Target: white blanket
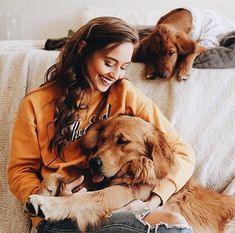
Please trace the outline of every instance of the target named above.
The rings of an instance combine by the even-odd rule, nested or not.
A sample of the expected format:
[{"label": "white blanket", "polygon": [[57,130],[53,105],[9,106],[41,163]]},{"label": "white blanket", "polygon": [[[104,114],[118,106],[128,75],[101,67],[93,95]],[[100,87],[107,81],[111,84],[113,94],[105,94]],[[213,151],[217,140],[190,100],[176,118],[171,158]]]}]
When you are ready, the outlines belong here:
[{"label": "white blanket", "polygon": [[192,20],[193,26],[191,36],[197,41],[204,47],[209,49],[212,48],[217,47],[220,45],[220,41],[224,36],[226,34],[235,30],[235,22],[232,21],[227,18],[218,12],[207,9],[201,8],[186,7],[186,9],[190,11],[192,15],[193,21]]}]

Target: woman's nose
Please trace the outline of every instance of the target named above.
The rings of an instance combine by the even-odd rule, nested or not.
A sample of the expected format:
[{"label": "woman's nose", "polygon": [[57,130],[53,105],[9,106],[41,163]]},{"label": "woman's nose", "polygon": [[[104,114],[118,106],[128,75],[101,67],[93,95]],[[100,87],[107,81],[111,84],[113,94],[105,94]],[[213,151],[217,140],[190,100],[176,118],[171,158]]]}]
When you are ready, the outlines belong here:
[{"label": "woman's nose", "polygon": [[114,79],[119,79],[120,77],[120,69],[116,69],[112,71],[108,74]]}]

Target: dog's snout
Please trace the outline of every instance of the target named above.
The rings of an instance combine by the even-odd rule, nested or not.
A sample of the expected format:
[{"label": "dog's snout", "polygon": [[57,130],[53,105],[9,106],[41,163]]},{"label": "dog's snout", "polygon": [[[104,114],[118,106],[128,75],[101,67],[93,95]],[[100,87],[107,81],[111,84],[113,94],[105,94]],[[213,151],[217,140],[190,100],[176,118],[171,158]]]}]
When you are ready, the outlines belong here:
[{"label": "dog's snout", "polygon": [[36,210],[35,210],[33,205],[32,205],[28,200],[25,204],[24,208],[26,212],[30,214],[32,216],[36,216]]},{"label": "dog's snout", "polygon": [[103,164],[101,159],[99,158],[93,158],[89,160],[89,167],[94,171],[99,171],[101,169],[102,165]]},{"label": "dog's snout", "polygon": [[158,79],[156,78],[165,79],[167,77],[168,73],[167,72],[155,71],[156,72],[149,73],[147,76],[148,79]]},{"label": "dog's snout", "polygon": [[45,218],[45,216],[43,212],[40,207],[39,205],[38,209],[35,209],[34,205],[28,200],[25,204],[24,207],[25,212],[26,212],[32,216],[33,217],[38,216],[44,218]]}]

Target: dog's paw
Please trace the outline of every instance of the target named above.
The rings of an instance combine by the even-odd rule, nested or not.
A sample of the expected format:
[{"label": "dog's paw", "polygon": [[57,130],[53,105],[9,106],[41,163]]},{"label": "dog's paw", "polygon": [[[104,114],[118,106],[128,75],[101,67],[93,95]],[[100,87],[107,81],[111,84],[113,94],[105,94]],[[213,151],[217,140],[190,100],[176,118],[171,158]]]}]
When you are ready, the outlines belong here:
[{"label": "dog's paw", "polygon": [[177,80],[180,81],[184,80],[188,80],[188,79],[190,75],[188,74],[182,74],[184,75],[180,74],[177,76]]},{"label": "dog's paw", "polygon": [[177,80],[179,81],[183,80],[187,80],[189,78],[190,74],[190,70],[185,68],[181,68],[178,73],[177,76]]},{"label": "dog's paw", "polygon": [[41,185],[40,185],[38,194],[44,196],[57,196],[59,194],[61,185],[65,179],[64,178],[62,175],[55,173],[53,173],[50,175],[41,182]]},{"label": "dog's paw", "polygon": [[177,74],[177,80],[179,81],[183,80],[187,80],[189,78],[192,67],[190,64],[184,65],[186,64],[180,64]]},{"label": "dog's paw", "polygon": [[44,218],[47,220],[52,221],[57,221],[65,219],[67,216],[66,212],[66,208],[63,207],[63,202],[59,203],[57,199],[59,197],[48,197],[37,195],[31,195],[25,205],[25,209],[30,215],[34,217],[37,216]]}]

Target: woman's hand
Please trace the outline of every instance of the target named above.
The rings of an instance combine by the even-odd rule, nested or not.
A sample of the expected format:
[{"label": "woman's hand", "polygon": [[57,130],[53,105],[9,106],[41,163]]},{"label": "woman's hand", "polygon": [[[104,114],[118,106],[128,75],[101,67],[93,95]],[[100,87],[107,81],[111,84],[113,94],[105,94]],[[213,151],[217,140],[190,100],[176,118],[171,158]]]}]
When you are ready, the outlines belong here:
[{"label": "woman's hand", "polygon": [[125,206],[121,209],[120,210],[137,211],[142,209],[146,209],[153,210],[157,208],[158,206],[162,204],[162,200],[161,199],[157,194],[153,193],[152,193],[148,200],[144,202],[140,200],[135,200],[131,202]]},{"label": "woman's hand", "polygon": [[149,198],[145,203],[146,203],[146,208],[152,210],[153,210],[160,206],[161,204],[162,206],[162,201],[161,197],[154,193],[152,193]]},{"label": "woman's hand", "polygon": [[61,185],[60,190],[60,195],[63,196],[68,196],[72,194],[72,193],[79,192],[86,192],[87,190],[82,184],[84,180],[84,176],[83,175],[78,178],[74,180],[67,182],[65,182]]}]

